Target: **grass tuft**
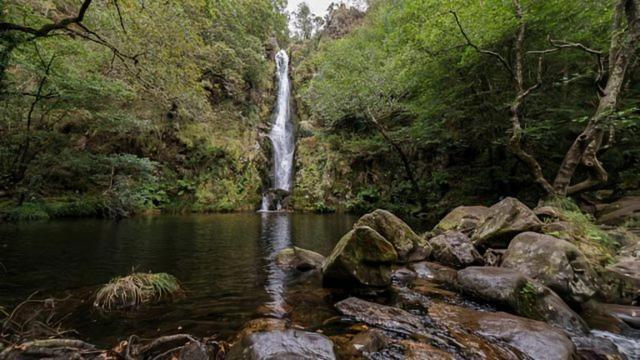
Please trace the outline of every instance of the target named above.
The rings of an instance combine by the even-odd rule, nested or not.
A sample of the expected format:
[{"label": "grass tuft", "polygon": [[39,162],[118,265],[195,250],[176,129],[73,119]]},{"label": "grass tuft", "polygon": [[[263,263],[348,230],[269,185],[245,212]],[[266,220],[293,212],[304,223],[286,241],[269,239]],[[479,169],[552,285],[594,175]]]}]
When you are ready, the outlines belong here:
[{"label": "grass tuft", "polygon": [[155,303],[166,300],[171,300],[182,294],[183,290],[178,281],[174,276],[166,273],[134,273],[127,276],[113,279],[98,291],[94,302],[94,306],[105,311],[133,309],[141,305]]}]

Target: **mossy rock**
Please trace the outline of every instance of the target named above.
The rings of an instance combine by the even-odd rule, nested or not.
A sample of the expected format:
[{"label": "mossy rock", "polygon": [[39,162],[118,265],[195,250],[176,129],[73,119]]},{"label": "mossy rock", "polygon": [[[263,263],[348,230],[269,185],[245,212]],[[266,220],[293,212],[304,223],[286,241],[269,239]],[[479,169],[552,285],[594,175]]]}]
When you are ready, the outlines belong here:
[{"label": "mossy rock", "polygon": [[363,286],[384,287],[391,284],[391,265],[396,263],[398,256],[392,244],[370,227],[360,226],[350,231],[341,239],[323,265],[323,282],[326,287],[342,287]]},{"label": "mossy rock", "polygon": [[403,221],[389,211],[379,209],[363,216],[355,223],[354,228],[363,226],[367,226],[373,229],[381,235],[394,246],[398,256],[398,261],[403,262],[423,260],[429,256],[431,252],[431,248],[426,239],[419,236]]}]

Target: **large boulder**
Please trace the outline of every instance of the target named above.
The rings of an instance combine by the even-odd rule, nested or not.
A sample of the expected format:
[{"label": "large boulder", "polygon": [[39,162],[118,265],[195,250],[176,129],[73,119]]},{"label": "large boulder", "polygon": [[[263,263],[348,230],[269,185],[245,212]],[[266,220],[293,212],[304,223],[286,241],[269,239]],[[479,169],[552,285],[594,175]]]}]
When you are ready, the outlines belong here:
[{"label": "large boulder", "polygon": [[226,358],[230,360],[265,360],[288,359],[307,359],[334,360],[336,358],[331,340],[325,336],[317,333],[308,332],[297,330],[288,329],[286,330],[275,330],[263,332],[255,332],[245,337],[231,348]]},{"label": "large boulder", "polygon": [[640,259],[635,257],[621,257],[616,259],[616,262],[600,270],[600,279],[598,297],[607,302],[623,304],[640,304]]},{"label": "large boulder", "polygon": [[425,328],[421,321],[420,317],[398,308],[369,302],[355,297],[350,297],[335,304],[336,309],[343,315],[351,317],[360,322],[386,330],[411,336],[416,336],[425,332]]},{"label": "large boulder", "polygon": [[484,206],[459,206],[446,215],[434,228],[434,232],[439,233],[449,231],[459,231],[468,235],[472,234],[480,222],[484,221],[489,209]]},{"label": "large boulder", "polygon": [[472,239],[475,245],[483,248],[492,247],[506,247],[511,239],[518,234],[527,231],[536,231],[540,229],[542,224],[532,210],[515,198],[507,198],[490,207],[484,220],[478,226],[472,237]]},{"label": "large boulder", "polygon": [[398,255],[398,261],[402,262],[417,261],[423,260],[428,257],[431,251],[426,239],[419,236],[403,221],[399,218],[391,213],[385,210],[378,209],[371,213],[364,215],[355,223],[354,228],[363,226],[367,226],[375,230],[393,245]]},{"label": "large boulder", "polygon": [[576,246],[567,241],[550,236],[531,232],[527,232],[518,235],[512,240],[502,262],[502,267],[515,269],[547,286],[564,298],[579,303],[584,302],[591,298],[596,292],[596,285],[595,275],[587,259]]},{"label": "large boulder", "polygon": [[370,227],[360,226],[350,231],[342,238],[325,261],[322,268],[323,276],[323,284],[328,287],[341,287],[364,286],[383,287],[391,284],[391,265],[397,261],[397,254],[392,244]]},{"label": "large boulder", "polygon": [[287,271],[296,270],[304,272],[316,269],[320,269],[324,260],[324,256],[312,251],[296,247],[290,247],[282,250],[275,255],[275,264],[280,268]]},{"label": "large boulder", "polygon": [[459,287],[462,292],[475,298],[500,304],[511,308],[519,315],[534,319],[543,321],[572,333],[582,335],[588,333],[588,328],[584,321],[563,302],[553,291],[526,277],[517,271],[510,269],[491,267],[469,267],[458,272],[458,281]]},{"label": "large boulder", "polygon": [[504,342],[533,359],[548,360],[572,360],[576,349],[570,339],[560,330],[554,328],[542,322],[528,319],[501,312],[494,313],[490,312],[482,312],[463,308],[442,303],[435,303],[429,309],[429,316],[438,323],[453,331],[460,327],[474,334],[499,342]]},{"label": "large boulder", "polygon": [[455,231],[447,231],[442,234],[435,237],[429,240],[432,249],[431,258],[439,263],[456,268],[463,268],[472,265],[483,265],[483,258],[475,248],[468,236],[461,232]]}]

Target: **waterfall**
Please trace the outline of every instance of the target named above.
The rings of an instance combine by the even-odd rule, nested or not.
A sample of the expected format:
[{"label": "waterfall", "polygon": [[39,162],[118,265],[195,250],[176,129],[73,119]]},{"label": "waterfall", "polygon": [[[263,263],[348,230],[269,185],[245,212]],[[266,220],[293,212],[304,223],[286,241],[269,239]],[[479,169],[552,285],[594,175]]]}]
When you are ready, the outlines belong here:
[{"label": "waterfall", "polygon": [[263,198],[261,211],[276,210],[282,210],[281,196],[275,196],[276,200],[271,197],[280,190],[287,194],[291,191],[292,183],[293,162],[295,146],[293,127],[291,120],[290,99],[289,58],[285,50],[280,50],[276,55],[278,87],[277,102],[274,114],[274,124],[270,132],[269,137],[273,145],[273,184],[271,194],[265,194]]}]

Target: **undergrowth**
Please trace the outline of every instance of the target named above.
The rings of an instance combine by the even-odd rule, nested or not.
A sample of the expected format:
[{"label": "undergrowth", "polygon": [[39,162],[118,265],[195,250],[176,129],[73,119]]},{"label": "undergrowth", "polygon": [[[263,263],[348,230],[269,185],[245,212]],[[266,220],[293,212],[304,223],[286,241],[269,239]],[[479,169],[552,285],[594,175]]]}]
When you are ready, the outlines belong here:
[{"label": "undergrowth", "polygon": [[127,276],[113,279],[98,291],[94,302],[94,306],[105,311],[124,309],[132,309],[144,304],[148,304],[166,300],[171,300],[184,292],[177,279],[172,275],[165,273],[133,273]]}]

